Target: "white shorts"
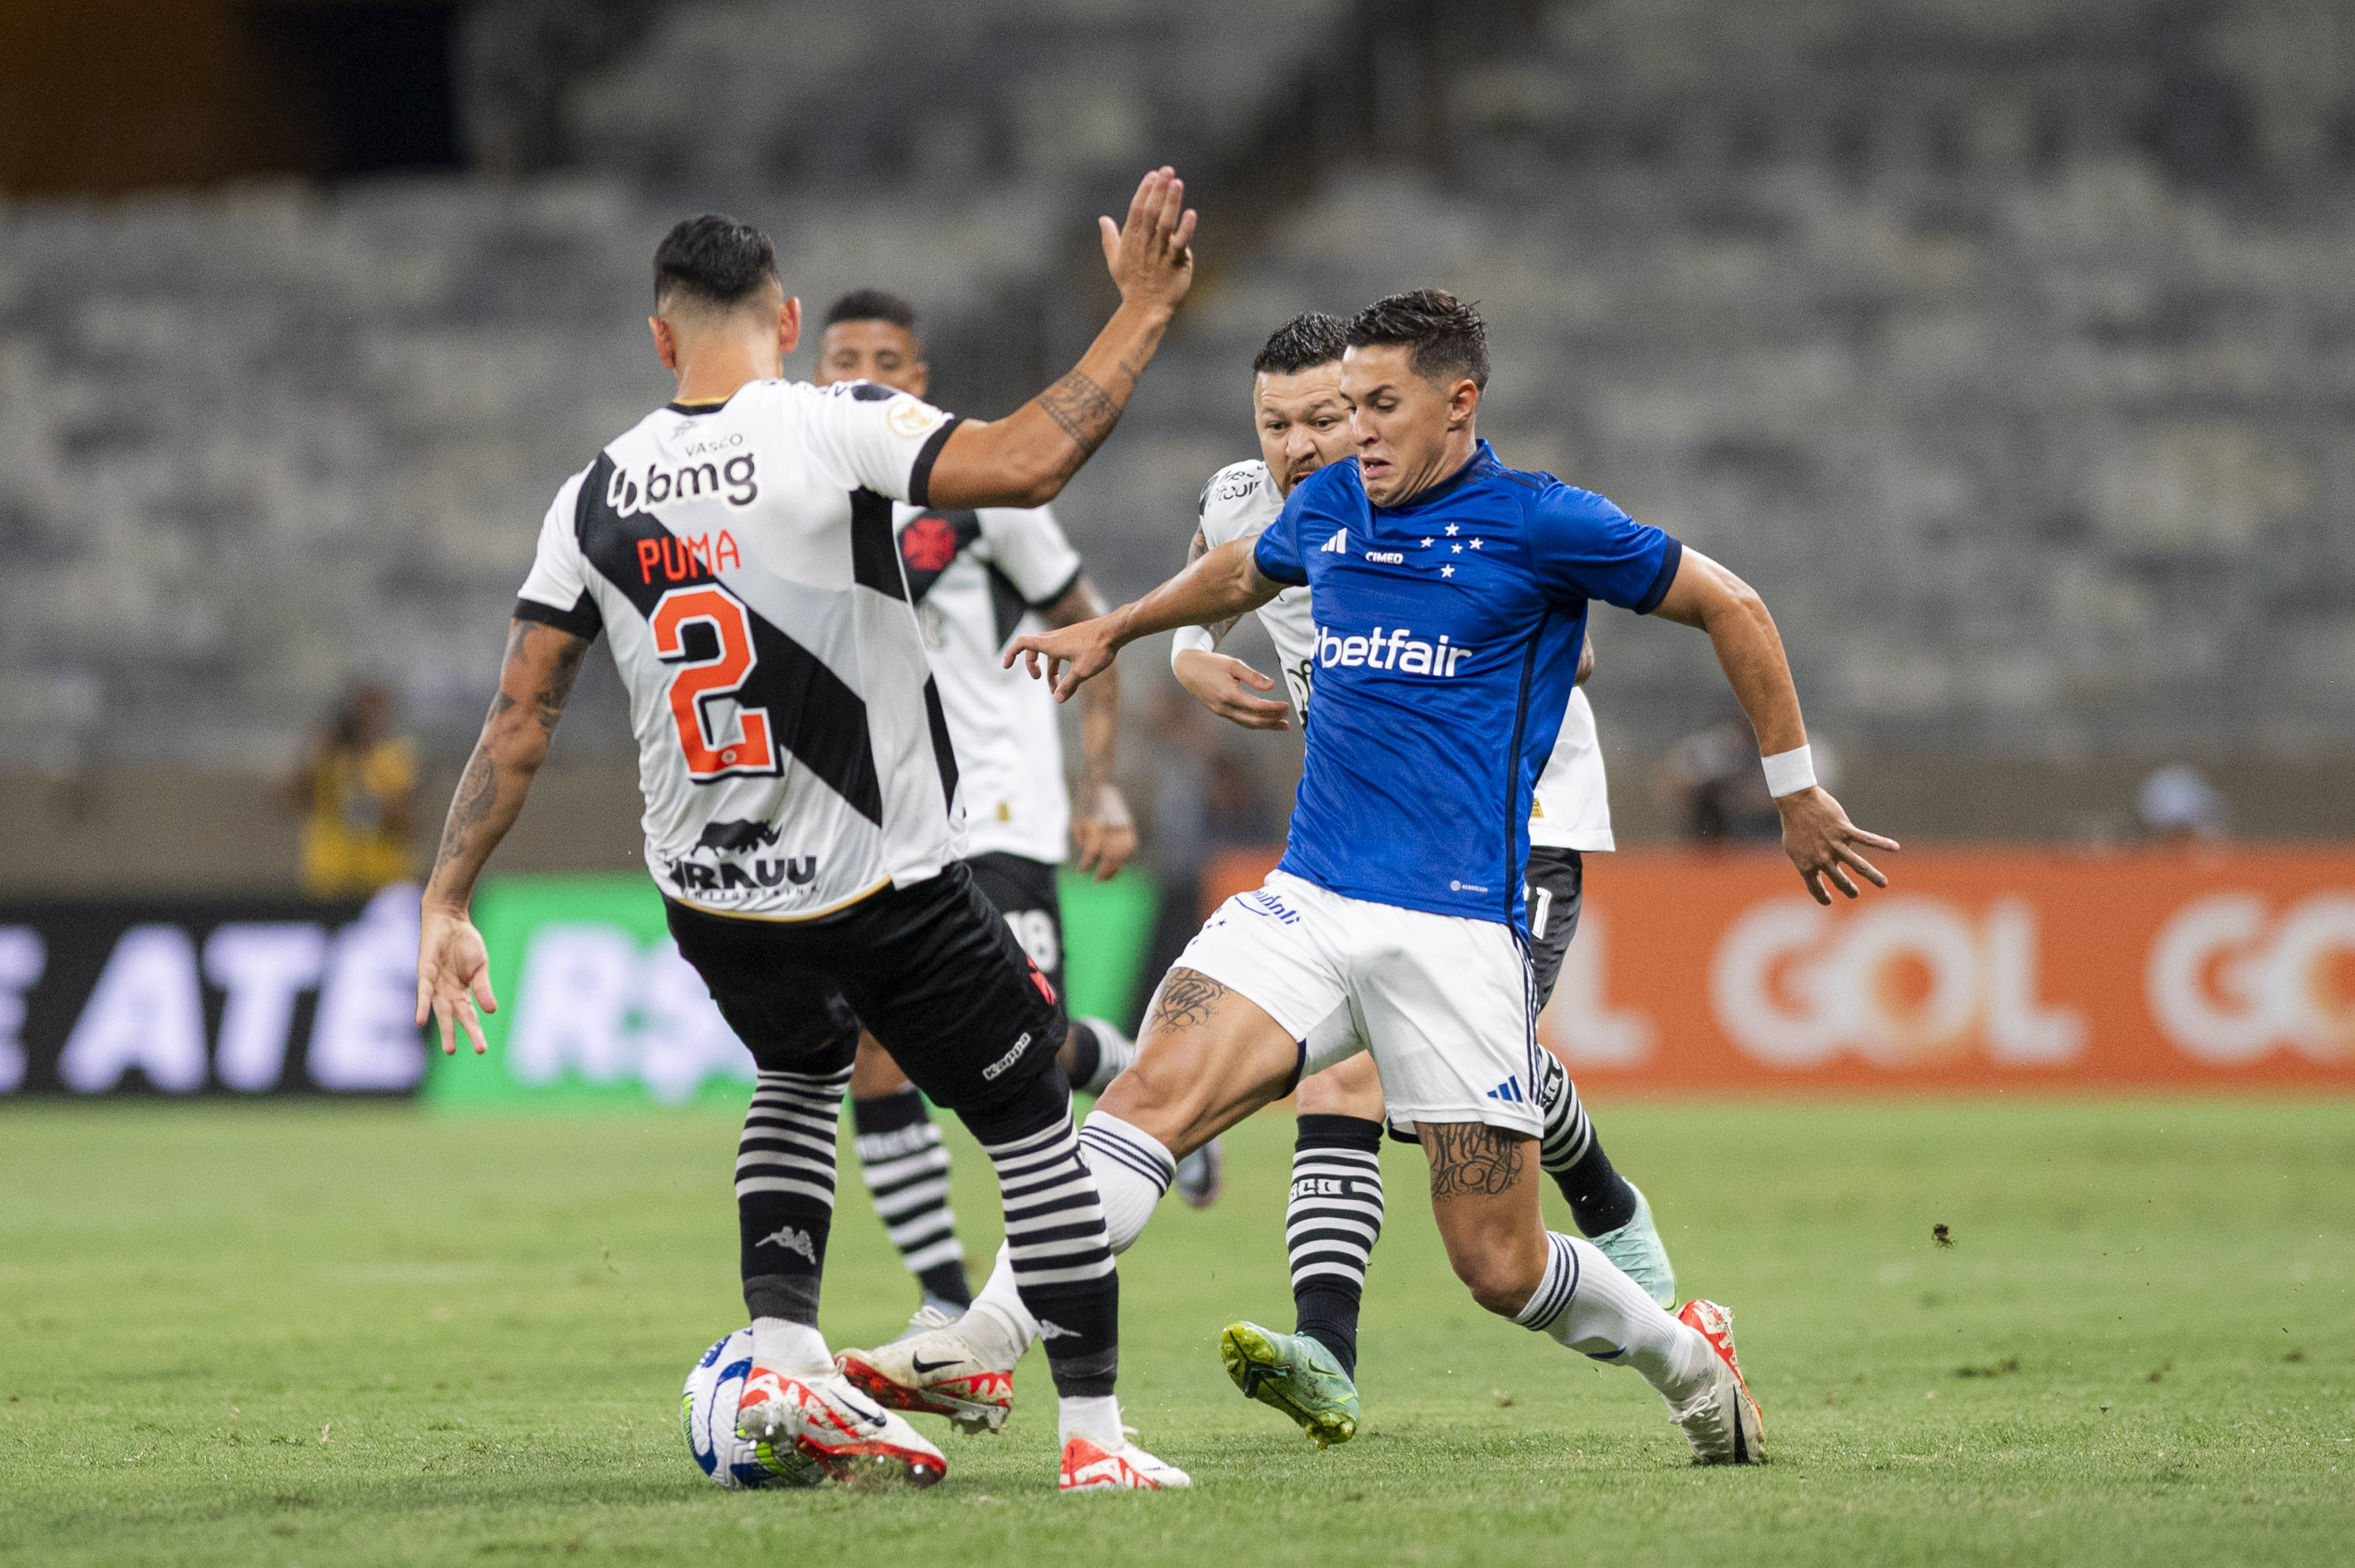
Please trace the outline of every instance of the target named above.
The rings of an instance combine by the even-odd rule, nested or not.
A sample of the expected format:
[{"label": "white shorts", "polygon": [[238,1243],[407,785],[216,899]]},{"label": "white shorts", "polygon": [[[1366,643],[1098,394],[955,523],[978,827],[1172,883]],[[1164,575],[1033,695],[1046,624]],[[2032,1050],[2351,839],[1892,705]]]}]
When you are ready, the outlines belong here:
[{"label": "white shorts", "polygon": [[1391,1126],[1411,1137],[1416,1123],[1480,1122],[1538,1137],[1543,1128],[1529,963],[1512,930],[1503,924],[1422,912],[1339,895],[1278,870],[1260,888],[1227,899],[1178,961],[1246,996],[1305,1044],[1304,1076],[1367,1049],[1374,1055]]}]

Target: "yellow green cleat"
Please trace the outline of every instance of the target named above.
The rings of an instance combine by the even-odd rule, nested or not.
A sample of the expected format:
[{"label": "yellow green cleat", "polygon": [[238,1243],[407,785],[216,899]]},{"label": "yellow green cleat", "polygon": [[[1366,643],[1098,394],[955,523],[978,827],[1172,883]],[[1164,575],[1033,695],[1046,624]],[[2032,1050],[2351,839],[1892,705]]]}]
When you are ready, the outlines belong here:
[{"label": "yellow green cleat", "polygon": [[1220,1357],[1231,1378],[1245,1395],[1288,1414],[1320,1448],[1348,1441],[1356,1433],[1359,1411],[1355,1383],[1325,1345],[1308,1337],[1273,1332],[1251,1322],[1228,1325],[1220,1338]]}]

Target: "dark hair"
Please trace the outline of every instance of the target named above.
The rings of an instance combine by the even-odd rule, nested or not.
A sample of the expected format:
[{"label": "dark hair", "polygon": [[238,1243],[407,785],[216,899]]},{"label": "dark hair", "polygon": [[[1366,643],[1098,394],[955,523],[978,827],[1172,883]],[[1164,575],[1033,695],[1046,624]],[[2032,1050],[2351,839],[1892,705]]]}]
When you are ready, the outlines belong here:
[{"label": "dark hair", "polygon": [[912,306],[902,297],[880,289],[862,288],[845,294],[836,301],[826,312],[823,325],[829,326],[844,322],[876,320],[892,323],[913,334],[916,328],[916,313]]},{"label": "dark hair", "polygon": [[679,221],[667,234],[655,253],[654,267],[655,295],[658,309],[675,294],[685,293],[699,302],[725,309],[746,301],[764,284],[780,281],[774,249],[770,238],[753,227],[727,215],[709,213]]},{"label": "dark hair", "polygon": [[1307,312],[1290,319],[1268,337],[1252,363],[1253,373],[1294,374],[1340,359],[1348,343],[1347,323],[1323,313]]},{"label": "dark hair", "polygon": [[1403,345],[1411,347],[1410,368],[1418,376],[1434,383],[1467,378],[1484,391],[1489,372],[1485,324],[1476,306],[1465,304],[1445,291],[1431,289],[1389,296],[1364,309],[1348,327],[1349,346]]}]

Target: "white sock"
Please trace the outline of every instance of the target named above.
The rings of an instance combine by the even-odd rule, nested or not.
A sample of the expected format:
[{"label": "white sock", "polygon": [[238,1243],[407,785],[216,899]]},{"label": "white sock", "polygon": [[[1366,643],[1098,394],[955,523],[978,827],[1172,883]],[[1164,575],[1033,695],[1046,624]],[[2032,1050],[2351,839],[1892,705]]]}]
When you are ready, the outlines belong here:
[{"label": "white sock", "polygon": [[1099,1108],[1089,1115],[1080,1133],[1081,1152],[1097,1183],[1114,1254],[1124,1252],[1139,1235],[1173,1179],[1177,1160],[1166,1146],[1143,1130]]},{"label": "white sock", "polygon": [[1009,1247],[1001,1243],[990,1276],[956,1327],[978,1358],[994,1370],[1012,1371],[1039,1334],[1039,1322],[1021,1301],[1015,1277]]},{"label": "white sock", "polygon": [[1059,1444],[1068,1444],[1073,1437],[1084,1437],[1108,1452],[1118,1452],[1125,1444],[1117,1399],[1113,1395],[1087,1397],[1060,1396],[1059,1401]]},{"label": "white sock", "polygon": [[1099,1057],[1095,1073],[1086,1084],[1073,1086],[1077,1091],[1092,1095],[1100,1095],[1118,1075],[1133,1063],[1136,1054],[1136,1044],[1113,1024],[1100,1018],[1090,1016],[1076,1020],[1091,1031],[1098,1046]]},{"label": "white sock", "polygon": [[802,1373],[830,1372],[833,1369],[832,1357],[817,1327],[778,1318],[763,1317],[752,1320],[753,1361],[757,1366],[777,1371]]},{"label": "white sock", "polygon": [[1550,1251],[1546,1276],[1515,1320],[1595,1360],[1631,1366],[1674,1404],[1705,1392],[1710,1383],[1712,1352],[1700,1334],[1661,1309],[1646,1292],[1589,1242],[1550,1232]]}]

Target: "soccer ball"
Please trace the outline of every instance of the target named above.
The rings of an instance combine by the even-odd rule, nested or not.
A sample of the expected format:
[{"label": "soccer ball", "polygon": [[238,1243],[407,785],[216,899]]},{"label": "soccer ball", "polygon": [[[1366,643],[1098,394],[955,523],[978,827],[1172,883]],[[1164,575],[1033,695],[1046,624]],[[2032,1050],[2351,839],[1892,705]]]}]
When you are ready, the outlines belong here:
[{"label": "soccer ball", "polygon": [[682,1432],[691,1459],[718,1486],[730,1489],[816,1485],[826,1478],[823,1469],[793,1450],[778,1455],[765,1444],[757,1446],[743,1439],[735,1429],[741,1388],[752,1367],[752,1336],[748,1328],[738,1330],[713,1344],[689,1371],[682,1394]]}]

